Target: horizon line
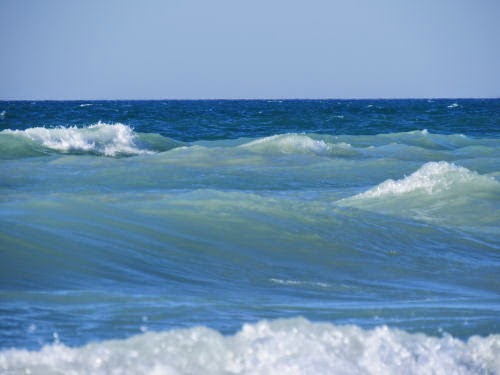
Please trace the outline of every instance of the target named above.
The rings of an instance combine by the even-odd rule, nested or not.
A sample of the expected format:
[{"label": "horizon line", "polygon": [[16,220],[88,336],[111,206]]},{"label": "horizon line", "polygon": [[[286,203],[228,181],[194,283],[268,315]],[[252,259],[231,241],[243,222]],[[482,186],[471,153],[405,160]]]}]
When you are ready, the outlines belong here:
[{"label": "horizon line", "polygon": [[302,97],[286,97],[272,98],[274,97],[250,98],[239,97],[231,98],[98,98],[58,99],[48,98],[50,99],[32,98],[21,99],[17,98],[8,99],[4,98],[0,98],[0,102],[10,102],[15,101],[19,102],[30,101],[65,101],[69,102],[94,101],[297,101],[301,100],[306,101],[333,100],[479,100],[483,99],[490,100],[500,99],[500,96],[494,97],[485,96],[469,97],[434,97],[429,97]]}]

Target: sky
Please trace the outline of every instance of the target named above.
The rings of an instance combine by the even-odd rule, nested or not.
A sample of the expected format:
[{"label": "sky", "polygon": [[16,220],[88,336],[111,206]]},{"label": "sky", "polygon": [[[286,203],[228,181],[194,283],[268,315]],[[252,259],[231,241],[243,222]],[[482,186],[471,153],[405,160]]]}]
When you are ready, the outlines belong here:
[{"label": "sky", "polygon": [[269,98],[415,98],[500,97],[500,0],[301,0],[72,0],[0,0],[0,99],[192,99]]}]

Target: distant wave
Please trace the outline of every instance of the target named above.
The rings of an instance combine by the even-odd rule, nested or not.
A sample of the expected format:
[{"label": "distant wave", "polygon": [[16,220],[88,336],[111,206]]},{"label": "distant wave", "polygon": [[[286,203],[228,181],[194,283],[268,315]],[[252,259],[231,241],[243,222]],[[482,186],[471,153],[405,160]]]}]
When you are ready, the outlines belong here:
[{"label": "distant wave", "polygon": [[220,140],[201,141],[189,143],[181,142],[156,133],[138,133],[129,126],[121,123],[111,124],[101,122],[85,127],[34,127],[23,130],[5,130],[0,132],[0,158],[14,158],[58,153],[67,154],[88,154],[100,156],[117,157],[153,154],[167,151],[180,147],[189,147],[190,151],[184,155],[216,151],[223,149],[232,151],[232,157],[238,158],[241,153],[246,151],[268,157],[288,155],[299,155],[335,158],[373,158],[390,157],[402,160],[450,160],[449,151],[461,149],[460,158],[471,152],[473,156],[479,153],[485,156],[493,156],[498,148],[496,140],[484,140],[469,138],[461,134],[446,135],[429,133],[426,129],[399,133],[387,133],[375,135],[339,135],[287,133],[252,139]]},{"label": "distant wave", "polygon": [[348,156],[357,154],[350,144],[344,142],[336,143],[330,143],[323,140],[316,140],[305,134],[281,134],[262,138],[243,144],[240,147],[255,151],[262,152],[296,153],[309,153],[321,156],[336,155],[344,155]]},{"label": "distant wave", "polygon": [[500,334],[483,337],[474,336],[464,342],[448,335],[433,337],[422,334],[413,334],[383,326],[368,330],[353,326],[337,326],[326,323],[313,323],[301,318],[247,324],[234,336],[223,336],[218,332],[205,327],[181,329],[158,333],[147,332],[131,338],[91,344],[77,348],[71,348],[59,343],[43,347],[39,352],[13,349],[0,352],[0,371],[11,374],[109,374],[116,373],[151,374],[366,374],[491,374],[500,372]]},{"label": "distant wave", "polygon": [[71,127],[65,128],[61,127],[52,129],[41,127],[31,128],[24,130],[4,131],[11,134],[23,136],[42,145],[47,148],[62,152],[79,152],[101,154],[107,156],[115,156],[121,154],[131,155],[145,153],[149,151],[138,147],[136,143],[137,138],[132,129],[126,125],[120,124],[113,124],[99,123],[85,128]]},{"label": "distant wave", "polygon": [[[144,135],[136,133],[128,126],[120,123],[110,124],[100,122],[86,127],[60,127],[54,128],[36,127],[23,130],[3,130],[0,135],[13,137],[17,137],[17,143],[13,146],[10,138],[10,152],[22,156],[24,151],[28,157],[38,153],[46,153],[51,150],[62,153],[82,153],[114,157],[147,154],[170,149],[180,145],[180,143],[158,135]],[[22,139],[30,141],[22,143]]]}]

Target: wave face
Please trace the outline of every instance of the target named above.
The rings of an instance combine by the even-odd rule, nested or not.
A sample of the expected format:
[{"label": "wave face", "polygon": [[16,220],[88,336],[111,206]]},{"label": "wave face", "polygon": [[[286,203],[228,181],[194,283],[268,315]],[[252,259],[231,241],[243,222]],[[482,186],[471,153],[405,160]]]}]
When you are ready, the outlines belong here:
[{"label": "wave face", "polygon": [[499,373],[500,259],[500,135],[498,125],[498,101],[424,101],[388,101],[72,102],[0,102],[0,129],[0,280],[0,372],[79,373],[125,373],[130,368],[133,373],[386,373],[484,373]]},{"label": "wave face", "polygon": [[216,331],[202,327],[158,333],[145,333],[126,340],[118,340],[88,345],[81,348],[71,348],[58,343],[43,348],[37,352],[11,350],[0,353],[0,369],[10,374],[108,374],[112,373],[155,374],[304,374],[446,374],[494,374],[500,370],[498,351],[500,344],[500,334],[483,338],[474,336],[464,342],[447,335],[440,338],[417,334],[410,334],[383,326],[372,330],[364,330],[354,326],[338,326],[322,323],[312,323],[302,319],[264,321],[254,324],[246,324],[236,335],[224,336]]}]

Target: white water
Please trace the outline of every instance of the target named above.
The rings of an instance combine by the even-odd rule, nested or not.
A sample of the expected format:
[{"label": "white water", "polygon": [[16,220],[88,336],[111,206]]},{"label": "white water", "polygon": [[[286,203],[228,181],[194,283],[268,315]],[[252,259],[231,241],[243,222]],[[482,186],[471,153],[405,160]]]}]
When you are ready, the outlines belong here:
[{"label": "white water", "polygon": [[92,344],[79,348],[71,348],[59,343],[43,347],[40,351],[29,351],[16,349],[0,351],[0,371],[10,374],[196,374],[393,374],[494,374],[500,372],[500,335],[491,335],[487,337],[474,336],[464,342],[447,335],[439,338],[420,334],[410,334],[403,331],[382,326],[371,330],[365,330],[355,326],[337,326],[326,323],[313,323],[301,318],[286,320],[264,321],[254,324],[247,324],[234,336],[224,336],[216,331],[203,327],[175,330],[159,333],[148,332],[125,340],[115,340]]},{"label": "white water", "polygon": [[78,152],[93,153],[108,156],[115,156],[123,154],[132,155],[150,153],[149,151],[142,149],[137,145],[137,136],[130,127],[122,124],[108,124],[100,122],[85,128],[71,127],[47,128],[41,127],[29,128],[25,130],[6,130],[7,134],[11,134],[23,136],[44,146],[50,149],[62,152]]}]

